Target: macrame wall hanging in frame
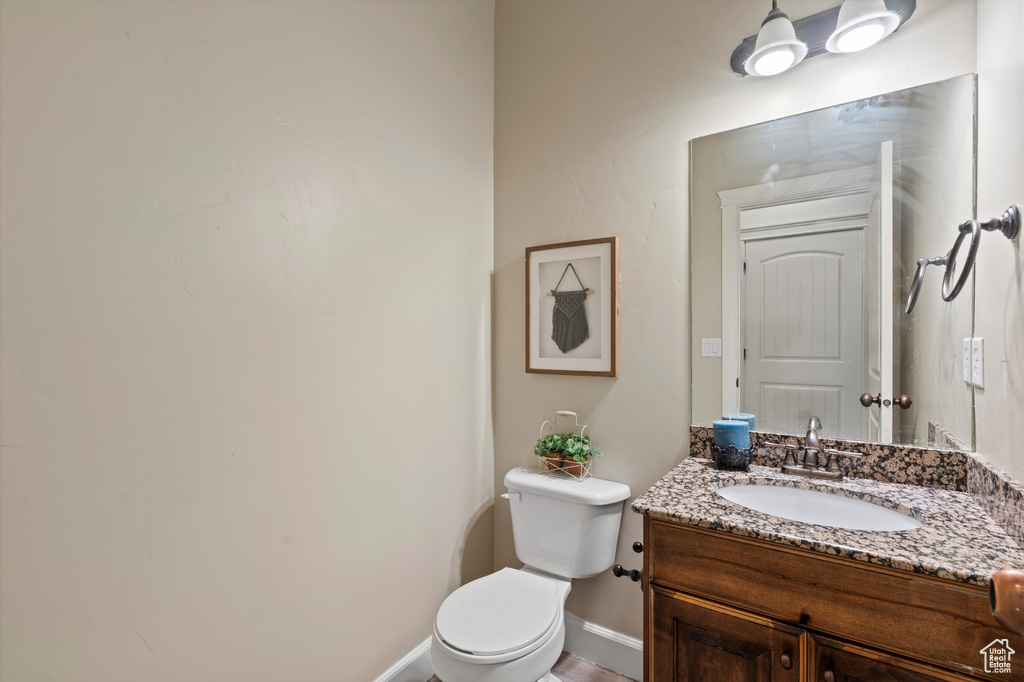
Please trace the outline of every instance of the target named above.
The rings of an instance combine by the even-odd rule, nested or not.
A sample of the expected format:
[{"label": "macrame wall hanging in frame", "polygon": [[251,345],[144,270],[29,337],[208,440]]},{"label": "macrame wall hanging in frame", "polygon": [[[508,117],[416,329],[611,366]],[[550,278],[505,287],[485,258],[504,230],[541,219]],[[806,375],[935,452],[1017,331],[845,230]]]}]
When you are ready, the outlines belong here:
[{"label": "macrame wall hanging in frame", "polygon": [[526,273],[526,372],[532,373],[618,377],[618,300],[619,278],[617,237],[603,238],[532,246],[525,249]]},{"label": "macrame wall hanging in frame", "polygon": [[[552,339],[562,353],[568,353],[583,344],[590,337],[585,305],[587,295],[594,293],[582,283],[571,261],[566,267],[555,287],[549,293],[555,300],[552,316]],[[571,270],[579,285],[580,289],[558,291],[566,274]]]}]

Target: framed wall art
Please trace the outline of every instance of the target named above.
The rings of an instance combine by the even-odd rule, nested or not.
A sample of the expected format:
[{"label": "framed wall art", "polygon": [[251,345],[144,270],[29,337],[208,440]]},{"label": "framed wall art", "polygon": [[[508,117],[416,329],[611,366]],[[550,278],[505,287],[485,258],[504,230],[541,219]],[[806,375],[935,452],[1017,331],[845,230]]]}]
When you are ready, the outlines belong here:
[{"label": "framed wall art", "polygon": [[618,373],[618,237],[603,238],[530,247],[526,249],[526,371],[530,373],[602,376],[615,377]]}]

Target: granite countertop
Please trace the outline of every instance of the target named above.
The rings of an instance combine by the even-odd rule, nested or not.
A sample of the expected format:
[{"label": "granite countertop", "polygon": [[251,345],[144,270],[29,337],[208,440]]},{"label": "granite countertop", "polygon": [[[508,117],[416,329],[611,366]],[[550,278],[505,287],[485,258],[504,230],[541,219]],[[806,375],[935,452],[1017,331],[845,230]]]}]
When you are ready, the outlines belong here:
[{"label": "granite countertop", "polygon": [[[987,586],[991,575],[1001,568],[1024,568],[1024,550],[965,492],[858,478],[830,481],[783,474],[776,468],[752,465],[750,472],[715,470],[710,460],[691,457],[683,461],[631,504],[634,511],[658,519],[735,534],[902,570],[975,585]],[[914,530],[885,532],[840,529],[792,521],[747,509],[728,501],[716,493],[717,488],[751,483],[817,490],[870,501],[917,518],[925,525]]]}]

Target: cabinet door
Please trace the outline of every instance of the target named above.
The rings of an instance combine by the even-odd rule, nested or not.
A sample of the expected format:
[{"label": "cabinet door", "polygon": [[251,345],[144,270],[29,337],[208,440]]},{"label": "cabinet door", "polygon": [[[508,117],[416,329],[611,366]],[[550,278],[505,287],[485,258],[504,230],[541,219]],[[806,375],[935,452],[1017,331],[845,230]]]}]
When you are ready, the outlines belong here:
[{"label": "cabinet door", "polygon": [[973,679],[895,656],[818,636],[813,636],[812,671],[808,679],[812,682],[948,682]]},{"label": "cabinet door", "polygon": [[653,645],[649,660],[652,682],[800,682],[801,646],[805,636],[802,630],[683,594],[649,586],[652,591]]}]

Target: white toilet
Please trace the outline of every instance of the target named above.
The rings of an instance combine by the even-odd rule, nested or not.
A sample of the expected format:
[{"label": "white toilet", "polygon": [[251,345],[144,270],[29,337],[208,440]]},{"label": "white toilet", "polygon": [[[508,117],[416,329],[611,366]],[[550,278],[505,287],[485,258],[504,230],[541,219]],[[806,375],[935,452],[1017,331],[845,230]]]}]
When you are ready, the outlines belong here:
[{"label": "white toilet", "polygon": [[562,652],[565,634],[564,604],[571,587],[571,579],[592,577],[610,568],[614,559],[624,500],[631,495],[625,484],[591,478],[582,481],[547,475],[525,466],[510,470],[504,479],[510,504],[516,555],[526,565],[520,570],[506,568],[460,587],[443,602],[436,617],[431,645],[431,665],[442,682],[559,682],[550,670]]}]

